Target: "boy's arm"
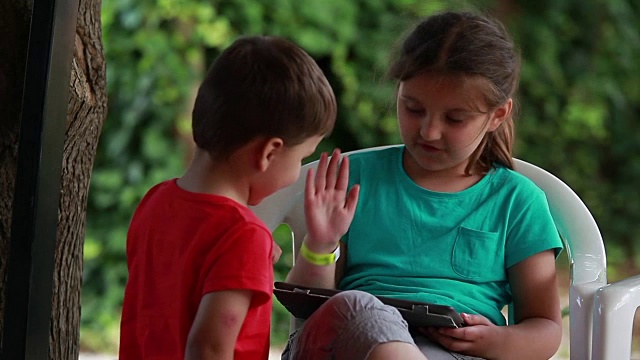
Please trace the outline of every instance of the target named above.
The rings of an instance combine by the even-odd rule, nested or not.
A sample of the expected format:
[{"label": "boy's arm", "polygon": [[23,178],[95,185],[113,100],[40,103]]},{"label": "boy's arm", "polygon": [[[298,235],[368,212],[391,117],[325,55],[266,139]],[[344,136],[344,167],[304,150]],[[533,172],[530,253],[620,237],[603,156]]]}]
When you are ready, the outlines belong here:
[{"label": "boy's arm", "polygon": [[252,296],[252,292],[248,290],[234,290],[230,291],[219,291],[206,294],[202,298],[193,323],[189,332],[185,352],[185,360],[214,359],[233,359],[235,346],[237,338],[249,308]]},{"label": "boy's arm", "polygon": [[[329,254],[340,244],[339,240],[346,233],[354,216],[359,194],[359,186],[355,185],[348,192],[349,170],[349,158],[340,156],[340,152],[337,148],[329,161],[326,152],[321,155],[315,175],[311,170],[307,174],[305,190],[305,215],[308,232],[304,242],[310,251],[319,254]],[[306,260],[303,256],[299,255],[293,267],[287,277],[287,282],[315,287],[326,288],[335,288],[336,264],[324,265],[316,265]],[[347,256],[343,253],[338,261],[342,264]],[[345,250],[344,246],[341,250]]]}]

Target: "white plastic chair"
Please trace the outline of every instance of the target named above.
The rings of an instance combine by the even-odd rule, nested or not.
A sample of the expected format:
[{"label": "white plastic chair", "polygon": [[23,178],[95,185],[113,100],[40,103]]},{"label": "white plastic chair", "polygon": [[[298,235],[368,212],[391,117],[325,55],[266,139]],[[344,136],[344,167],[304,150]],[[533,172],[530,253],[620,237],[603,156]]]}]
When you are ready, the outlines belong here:
[{"label": "white plastic chair", "polygon": [[[606,267],[606,255],[600,231],[593,217],[586,206],[573,190],[562,181],[545,170],[519,159],[515,159],[515,169],[532,180],[546,193],[554,221],[563,240],[570,260],[570,359],[575,360],[618,360],[630,358],[634,314],[640,303],[640,275],[635,276],[612,284],[607,284]],[[317,161],[303,166],[300,178],[296,183],[273,194],[253,209],[272,231],[280,224],[285,223],[290,226],[294,235],[294,259],[299,249],[300,243],[306,234],[303,199],[306,173],[309,168],[317,167]],[[390,146],[381,146],[346,153],[347,155],[359,152],[383,149]]]}]

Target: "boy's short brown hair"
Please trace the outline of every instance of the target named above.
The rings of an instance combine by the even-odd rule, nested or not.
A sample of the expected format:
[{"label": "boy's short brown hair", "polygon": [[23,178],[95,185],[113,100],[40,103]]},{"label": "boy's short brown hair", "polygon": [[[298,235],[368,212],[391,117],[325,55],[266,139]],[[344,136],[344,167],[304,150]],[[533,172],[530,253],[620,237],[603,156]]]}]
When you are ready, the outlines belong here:
[{"label": "boy's short brown hair", "polygon": [[225,158],[242,146],[258,137],[270,138],[280,137],[286,146],[298,145],[314,135],[326,135],[332,131],[335,122],[337,107],[333,90],[316,62],[301,48],[283,38],[264,36],[241,37],[222,52],[212,65],[199,89],[192,115],[193,138],[197,146],[209,152],[211,156]]}]

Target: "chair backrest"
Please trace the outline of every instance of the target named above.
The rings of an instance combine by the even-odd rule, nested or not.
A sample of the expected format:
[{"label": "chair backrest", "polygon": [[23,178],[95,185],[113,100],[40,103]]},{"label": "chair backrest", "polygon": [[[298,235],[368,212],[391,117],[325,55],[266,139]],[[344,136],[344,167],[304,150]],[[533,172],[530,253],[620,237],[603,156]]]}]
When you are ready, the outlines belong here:
[{"label": "chair backrest", "polygon": [[606,265],[606,255],[602,236],[595,220],[585,204],[571,188],[555,176],[543,169],[519,159],[515,159],[515,170],[530,178],[546,193],[553,219],[562,238],[570,261],[570,292],[569,296],[570,306],[569,312],[570,332],[570,351],[571,359],[591,359],[591,353],[593,318],[593,307],[596,290],[607,284]]},{"label": "chair backrest", "polygon": [[[592,215],[584,203],[572,189],[562,181],[547,171],[520,159],[515,159],[515,170],[528,177],[546,193],[549,203],[552,216],[565,245],[570,260],[570,351],[572,359],[590,359],[593,301],[597,289],[607,284],[605,250],[600,231]],[[317,161],[303,166],[300,178],[297,182],[265,199],[253,209],[272,231],[280,224],[285,223],[290,226],[294,235],[294,256],[297,254],[300,244],[306,233],[306,225],[304,215],[304,195],[305,175],[308,169],[317,167]],[[390,145],[352,151],[346,154],[378,150],[397,145]]]}]

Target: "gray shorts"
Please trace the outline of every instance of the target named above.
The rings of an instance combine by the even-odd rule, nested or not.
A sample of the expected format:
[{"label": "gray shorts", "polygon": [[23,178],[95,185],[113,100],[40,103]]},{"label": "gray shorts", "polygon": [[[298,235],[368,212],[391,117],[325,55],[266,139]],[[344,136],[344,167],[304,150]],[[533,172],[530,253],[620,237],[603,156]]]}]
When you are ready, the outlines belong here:
[{"label": "gray shorts", "polygon": [[289,341],[282,355],[282,360],[354,360],[365,359],[376,345],[394,341],[416,345],[429,360],[470,360],[479,358],[453,353],[430,341],[425,337],[420,335],[412,336],[407,324],[395,307],[385,305],[374,296],[365,292],[353,290],[341,292],[330,299],[307,319],[303,327],[291,334]]}]

